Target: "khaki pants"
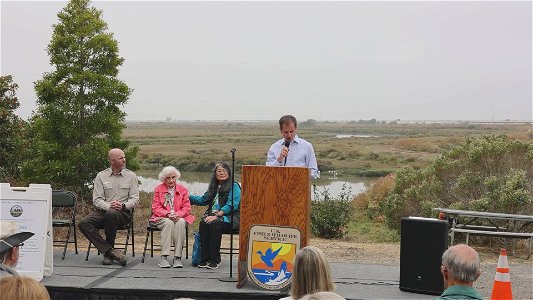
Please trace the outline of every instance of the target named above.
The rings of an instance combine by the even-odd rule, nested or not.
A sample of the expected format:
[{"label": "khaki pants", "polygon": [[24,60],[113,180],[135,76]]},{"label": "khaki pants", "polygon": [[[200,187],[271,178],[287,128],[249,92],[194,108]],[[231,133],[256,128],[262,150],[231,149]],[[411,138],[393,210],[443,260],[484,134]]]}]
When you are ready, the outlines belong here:
[{"label": "khaki pants", "polygon": [[186,223],[185,219],[181,218],[175,223],[168,218],[163,218],[154,223],[161,231],[161,255],[166,256],[170,255],[171,241],[172,241],[175,247],[174,256],[181,257],[183,245],[185,240],[186,228]]}]

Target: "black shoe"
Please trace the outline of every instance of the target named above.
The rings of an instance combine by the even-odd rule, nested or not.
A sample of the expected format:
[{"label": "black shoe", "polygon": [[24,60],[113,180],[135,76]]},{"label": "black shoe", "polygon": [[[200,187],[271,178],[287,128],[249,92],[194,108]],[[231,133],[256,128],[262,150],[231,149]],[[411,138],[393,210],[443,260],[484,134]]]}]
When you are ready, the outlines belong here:
[{"label": "black shoe", "polygon": [[198,263],[198,268],[207,268],[209,264],[209,262],[207,261],[202,261],[199,265]]},{"label": "black shoe", "polygon": [[113,263],[113,259],[107,255],[105,254],[104,253],[103,265],[112,265]]},{"label": "black shoe", "polygon": [[207,266],[208,269],[218,269],[220,263],[210,262]]},{"label": "black shoe", "polygon": [[108,251],[108,256],[123,266],[126,266],[127,262],[127,257],[120,251],[116,249],[112,249]]}]

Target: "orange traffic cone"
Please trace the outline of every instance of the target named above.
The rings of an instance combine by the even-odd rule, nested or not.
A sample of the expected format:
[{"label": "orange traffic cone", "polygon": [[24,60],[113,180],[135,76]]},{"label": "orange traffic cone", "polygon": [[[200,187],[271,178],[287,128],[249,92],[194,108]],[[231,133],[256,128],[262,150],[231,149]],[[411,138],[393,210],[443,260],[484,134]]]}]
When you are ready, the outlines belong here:
[{"label": "orange traffic cone", "polygon": [[496,272],[494,284],[491,297],[491,300],[512,300],[512,290],[511,285],[509,268],[507,258],[506,249],[502,248],[500,254]]}]

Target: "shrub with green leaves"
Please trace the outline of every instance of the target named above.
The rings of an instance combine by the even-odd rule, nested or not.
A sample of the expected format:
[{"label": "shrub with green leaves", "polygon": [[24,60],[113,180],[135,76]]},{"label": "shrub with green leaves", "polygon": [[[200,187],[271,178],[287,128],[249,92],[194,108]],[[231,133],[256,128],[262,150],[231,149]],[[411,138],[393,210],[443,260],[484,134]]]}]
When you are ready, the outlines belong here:
[{"label": "shrub with green leaves", "polygon": [[352,194],[351,189],[343,185],[340,193],[338,199],[334,199],[331,197],[327,188],[320,191],[313,185],[314,200],[312,201],[311,220],[311,229],[314,236],[330,239],[333,238],[342,238],[346,233],[346,227],[350,220],[352,213],[352,207],[351,202]]},{"label": "shrub with green leaves", "polygon": [[416,170],[408,168],[402,170],[397,173],[395,186],[380,207],[386,218],[386,222],[389,227],[399,229],[401,218],[407,216],[430,216],[435,213],[430,208],[439,207],[529,215],[533,214],[533,142],[513,140],[504,135],[487,135],[466,138],[465,142],[444,152],[430,167],[422,170]]}]

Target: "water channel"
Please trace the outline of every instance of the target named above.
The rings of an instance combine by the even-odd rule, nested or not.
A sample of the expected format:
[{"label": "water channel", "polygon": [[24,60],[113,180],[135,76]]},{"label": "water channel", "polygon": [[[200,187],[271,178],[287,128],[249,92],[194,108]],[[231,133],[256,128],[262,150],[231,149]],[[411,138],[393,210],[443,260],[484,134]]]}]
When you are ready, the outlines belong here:
[{"label": "water channel", "polygon": [[[352,197],[366,190],[369,186],[372,180],[371,178],[359,177],[346,177],[338,178],[334,172],[322,172],[320,179],[311,181],[314,184],[319,192],[323,192],[326,188],[331,198],[337,199],[344,186],[345,191],[350,191]],[[179,178],[178,183],[188,188],[191,194],[203,194],[206,190],[211,177],[211,172],[182,172],[180,180]],[[153,192],[154,188],[161,182],[157,178],[159,171],[142,170],[142,171],[136,172],[141,183],[140,187],[141,191],[148,192]],[[240,174],[236,174],[236,180],[240,183]],[[314,195],[312,192],[312,198],[314,199]]]}]

